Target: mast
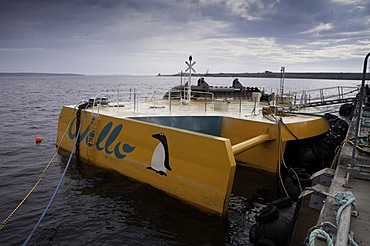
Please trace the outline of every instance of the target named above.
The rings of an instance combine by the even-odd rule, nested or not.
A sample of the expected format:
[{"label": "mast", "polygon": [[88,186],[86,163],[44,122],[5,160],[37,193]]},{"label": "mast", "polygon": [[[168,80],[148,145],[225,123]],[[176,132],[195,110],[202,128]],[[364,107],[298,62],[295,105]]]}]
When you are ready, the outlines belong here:
[{"label": "mast", "polygon": [[192,57],[190,54],[189,58],[189,62],[187,61],[184,62],[188,65],[188,68],[184,71],[189,73],[188,86],[188,91],[187,95],[188,93],[187,99],[189,104],[190,104],[191,98],[191,73],[194,72],[195,74],[195,70],[193,69],[193,65],[194,66],[196,62],[192,62]]},{"label": "mast", "polygon": [[281,67],[281,74],[280,85],[280,89],[281,97],[283,96],[284,90],[284,81],[285,71],[285,67]]}]

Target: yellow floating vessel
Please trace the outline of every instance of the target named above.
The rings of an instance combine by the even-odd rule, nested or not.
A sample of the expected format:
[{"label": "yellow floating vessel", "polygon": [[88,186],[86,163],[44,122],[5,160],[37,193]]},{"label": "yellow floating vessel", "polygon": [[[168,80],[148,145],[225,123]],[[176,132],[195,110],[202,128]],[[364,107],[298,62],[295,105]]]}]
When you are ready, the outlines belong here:
[{"label": "yellow floating vessel", "polygon": [[125,100],[117,94],[111,95],[99,95],[94,99],[76,106],[63,106],[59,118],[57,137],[56,141],[60,148],[70,152],[76,143],[76,155],[89,163],[106,168],[113,169],[126,176],[135,180],[146,183],[205,212],[221,216],[226,215],[236,169],[236,163],[276,173],[285,150],[287,142],[314,137],[329,131],[329,125],[323,117],[308,115],[296,115],[284,113],[274,106],[259,102],[260,93],[254,93],[251,98],[215,100],[212,93],[202,97],[198,95],[196,100],[192,100],[190,91],[185,92],[188,97],[169,97],[147,100],[141,100],[139,93],[132,91],[126,95]]}]

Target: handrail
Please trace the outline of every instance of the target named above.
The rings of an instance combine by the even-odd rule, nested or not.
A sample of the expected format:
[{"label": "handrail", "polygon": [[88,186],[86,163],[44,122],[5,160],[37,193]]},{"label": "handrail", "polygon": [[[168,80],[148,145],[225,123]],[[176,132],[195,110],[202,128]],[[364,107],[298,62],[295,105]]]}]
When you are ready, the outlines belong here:
[{"label": "handrail", "polygon": [[[305,90],[295,92],[291,92],[284,95],[288,95],[294,99],[293,106],[302,106],[308,104],[321,102],[323,103],[331,101],[344,101],[350,99],[355,99],[357,94],[358,94],[359,88],[358,86],[336,86],[332,87],[329,87],[317,89]],[[298,97],[298,102],[296,101]]]},{"label": "handrail", "polygon": [[[315,92],[319,93],[320,97],[317,98],[322,100],[324,92],[328,92],[326,93],[332,92],[329,90],[338,90],[338,93],[336,94],[329,95],[329,98],[348,94],[358,91],[358,87],[356,86],[337,86],[333,87],[328,87],[324,88],[307,90],[304,90],[300,93],[305,94]],[[353,89],[349,91],[348,92],[344,92],[343,89]],[[298,91],[297,93],[299,93]]]},{"label": "handrail", "polygon": [[[101,92],[97,94],[96,95],[93,99],[92,108],[92,113],[94,114],[97,109],[96,115],[97,113],[99,116],[101,106],[105,104],[100,103],[99,99],[103,98],[107,98],[107,105],[111,107],[117,107],[117,114],[121,105],[124,105],[121,103],[129,103],[129,102],[133,103],[134,112],[135,111],[136,111],[138,107],[139,99],[144,98],[151,98],[149,97],[144,97],[139,95],[144,95],[144,93],[141,93],[137,92],[136,88],[129,88],[128,91],[118,91],[118,88],[116,91],[110,92]],[[155,96],[156,91],[152,92]],[[124,96],[128,97],[124,99],[123,98]]]},{"label": "handrail", "polygon": [[[171,89],[167,91],[168,95],[169,105],[169,109],[170,113],[172,109],[172,105],[171,103],[173,98],[175,98],[181,100],[181,94],[183,91],[184,90]],[[207,95],[210,95],[211,97],[211,101],[214,106],[214,93],[210,92],[193,91],[192,90],[191,95],[196,95],[194,94],[200,95],[198,94],[203,94],[205,95],[204,99],[205,105],[205,114],[207,110],[207,103],[208,99]],[[179,96],[174,96],[170,95],[173,93],[180,93]]]},{"label": "handrail", "polygon": [[363,71],[362,82],[360,90],[360,96],[358,104],[358,112],[356,125],[354,142],[353,146],[352,157],[353,159],[355,157],[356,149],[358,141],[358,137],[360,130],[360,124],[362,112],[362,107],[364,95],[365,84],[367,68],[367,62],[370,55],[370,53],[368,53],[365,58],[364,60]]},{"label": "handrail", "polygon": [[[100,110],[103,104],[101,102],[101,98],[107,98],[107,105],[112,107],[117,107],[117,114],[119,111],[120,106],[123,103],[132,103],[134,112],[138,110],[140,99],[145,99],[142,101],[152,101],[155,105],[156,101],[163,100],[163,96],[167,91],[169,96],[168,104],[171,112],[171,100],[175,98],[181,99],[181,94],[175,97],[170,93],[180,93],[184,91],[180,90],[173,90],[173,89],[166,91],[164,90],[159,90],[164,93],[159,93],[158,90],[152,90],[150,94],[146,93],[137,92],[135,88],[130,88],[128,92],[127,91],[103,92],[97,93],[93,99],[92,97],[92,113],[98,115],[100,114]],[[215,98],[214,93],[210,92],[199,92],[193,91],[191,95],[195,95],[199,96],[204,99],[205,103],[205,113],[207,110],[207,102],[210,101],[213,106]],[[125,95],[127,97],[123,100],[122,100]],[[145,94],[147,96],[142,96]]]},{"label": "handrail", "polygon": [[337,89],[338,87],[343,88],[359,88],[356,86],[334,86],[330,87],[320,88],[318,90],[317,88],[315,89],[303,90],[297,91],[298,93],[301,92],[309,92],[321,90]]},{"label": "handrail", "polygon": [[[108,98],[109,106],[117,107],[117,113],[119,113],[121,106],[125,105],[126,109],[132,109],[136,113],[139,109],[139,103],[142,101],[150,101],[154,103],[154,108],[157,108],[157,102],[165,106],[163,99],[163,95],[169,96],[168,105],[170,113],[173,109],[172,104],[172,99],[181,99],[185,90],[172,89],[168,90],[151,90],[150,94],[138,92],[135,88],[130,88],[125,91],[115,91],[103,92],[97,93],[92,105],[92,113],[99,115],[101,108],[104,104],[99,103],[98,98]],[[305,90],[297,92],[292,92],[288,94],[291,98],[290,102],[290,106],[296,107],[319,106],[316,102],[328,102],[330,98],[333,101],[343,102],[356,97],[353,95],[358,91],[359,87],[347,86],[336,86],[334,87],[328,87],[320,89]],[[204,112],[207,112],[207,105],[210,100],[213,106],[216,99],[214,93],[211,92],[191,91],[192,98],[197,97],[203,99],[205,103]],[[239,107],[239,113],[241,113],[243,105],[240,100]],[[319,98],[310,94],[316,94],[320,94]],[[329,90],[336,90],[333,92],[329,92]],[[298,95],[298,93],[302,93],[302,95]],[[311,105],[313,103],[316,105]]]}]

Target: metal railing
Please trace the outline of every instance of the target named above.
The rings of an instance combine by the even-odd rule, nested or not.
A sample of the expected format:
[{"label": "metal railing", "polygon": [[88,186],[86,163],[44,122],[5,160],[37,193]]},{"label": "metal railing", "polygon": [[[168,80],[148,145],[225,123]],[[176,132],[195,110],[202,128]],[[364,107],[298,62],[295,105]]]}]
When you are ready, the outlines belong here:
[{"label": "metal railing", "polygon": [[[159,108],[168,106],[169,112],[172,112],[173,100],[179,101],[179,103],[183,105],[187,104],[191,104],[191,102],[186,102],[183,98],[183,91],[179,90],[151,90],[147,92],[138,92],[135,88],[131,88],[127,91],[103,92],[98,93],[95,97],[89,100],[92,108],[92,113],[95,115],[99,115],[101,109],[105,107],[112,107],[117,109],[115,113],[119,113],[121,108],[124,108],[132,111],[133,112],[138,112],[140,104],[149,102],[152,104],[151,108]],[[193,100],[200,100],[204,101],[204,112],[207,113],[207,106],[214,106],[215,97],[213,93],[209,92],[192,92],[191,95]],[[167,99],[164,99],[164,95],[169,95]]]},{"label": "metal railing", "polygon": [[[182,104],[191,104],[191,100],[190,102],[186,102],[183,100],[182,93],[186,94],[185,93],[183,90],[172,90],[172,89],[168,91],[169,109],[170,113],[172,110],[172,101],[173,99],[180,100],[178,101]],[[199,99],[200,99],[204,101],[204,111],[206,114],[207,110],[207,106],[208,98],[210,98],[211,104],[212,105],[214,106],[214,93],[208,92],[191,92],[191,97],[196,95],[199,101]],[[175,96],[172,95],[175,94]]]},{"label": "metal railing", "polygon": [[361,84],[359,100],[358,104],[357,115],[357,120],[356,125],[354,142],[353,147],[352,158],[356,157],[355,156],[356,151],[356,147],[358,143],[358,136],[360,132],[360,126],[362,113],[362,109],[364,97],[365,83],[366,80],[367,66],[368,59],[370,55],[370,53],[368,53],[365,58],[364,60],[363,71],[362,84]]},{"label": "metal railing", "polygon": [[[98,115],[102,107],[112,107],[116,108],[116,114],[120,113],[121,110],[134,112],[138,112],[141,104],[151,102],[150,108],[157,109],[161,109],[168,108],[169,113],[173,112],[174,106],[174,101],[178,101],[180,105],[188,105],[195,101],[204,101],[204,113],[206,114],[210,107],[215,109],[215,97],[213,93],[207,92],[191,91],[191,100],[184,100],[184,95],[187,95],[187,91],[181,90],[165,90],[157,89],[144,92],[139,92],[134,88],[130,88],[125,91],[119,91],[101,92],[96,95],[92,104],[92,113]],[[340,86],[330,87],[310,90],[306,90],[285,94],[272,99],[272,105],[281,106],[281,103],[288,104],[289,107],[297,108],[312,107],[349,102],[355,99],[360,87]],[[239,104],[237,107],[234,103],[234,109],[237,108],[237,111],[241,114],[245,105],[242,98],[234,98],[233,101]],[[256,105],[258,101],[254,98],[248,100],[250,101],[254,99],[254,107],[252,113],[256,113]],[[166,99],[163,98],[166,94]]]},{"label": "metal railing", "polygon": [[120,91],[112,92],[101,92],[97,94],[94,98],[90,99],[89,100],[90,103],[92,107],[92,114],[95,115],[99,115],[100,111],[102,107],[113,107],[117,109],[117,113],[119,113],[121,107],[123,107],[127,105],[128,104],[132,104],[135,112],[137,105],[137,93],[135,89],[130,88],[129,91],[124,92]]},{"label": "metal railing", "polygon": [[322,106],[331,104],[335,104],[353,101],[356,97],[359,91],[359,87],[353,86],[334,86],[336,87],[318,88],[320,89],[305,90],[294,92],[282,95],[283,96],[279,95],[276,101],[279,102],[279,98],[287,98],[290,100],[282,100],[286,103],[290,104],[290,105],[298,108]]}]

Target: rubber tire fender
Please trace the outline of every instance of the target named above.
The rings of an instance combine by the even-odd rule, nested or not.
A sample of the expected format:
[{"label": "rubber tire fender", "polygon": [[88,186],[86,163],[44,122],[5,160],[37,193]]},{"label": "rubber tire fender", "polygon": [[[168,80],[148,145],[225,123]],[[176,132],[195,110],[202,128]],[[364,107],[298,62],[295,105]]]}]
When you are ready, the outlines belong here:
[{"label": "rubber tire fender", "polygon": [[257,214],[255,218],[258,223],[262,223],[266,224],[267,223],[275,220],[279,218],[279,212],[277,207],[273,205],[268,205],[268,206],[261,210],[259,214]]},{"label": "rubber tire fender", "polygon": [[254,245],[255,246],[279,246],[276,243],[271,240],[267,238],[262,238],[258,240]]},{"label": "rubber tire fender", "polygon": [[279,209],[283,208],[290,207],[293,205],[293,202],[291,198],[287,196],[285,197],[283,197],[276,200],[270,203],[270,205],[274,205],[275,206]]}]

